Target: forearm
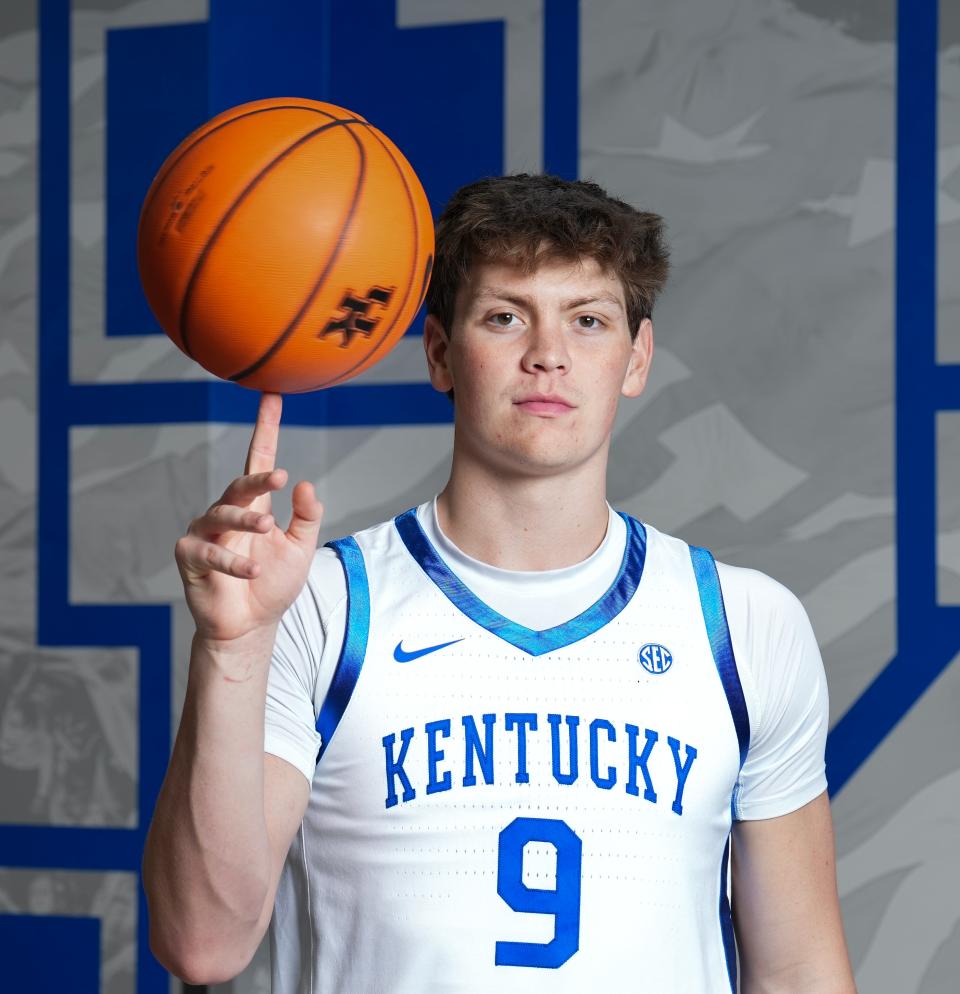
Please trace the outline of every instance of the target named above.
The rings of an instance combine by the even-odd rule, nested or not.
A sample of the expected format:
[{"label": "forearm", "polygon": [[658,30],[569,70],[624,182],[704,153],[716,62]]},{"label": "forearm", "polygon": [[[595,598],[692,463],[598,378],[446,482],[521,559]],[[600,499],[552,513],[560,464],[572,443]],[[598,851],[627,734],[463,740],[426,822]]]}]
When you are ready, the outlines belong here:
[{"label": "forearm", "polygon": [[825,897],[815,908],[806,906],[799,882],[797,882],[798,908],[766,906],[762,923],[754,918],[751,922],[742,907],[734,915],[740,951],[740,994],[857,994],[846,949],[838,906]]},{"label": "forearm", "polygon": [[857,994],[853,980],[845,964],[837,964],[835,969],[817,969],[806,963],[800,964],[793,970],[788,969],[776,975],[761,977],[742,972],[739,994]]},{"label": "forearm", "polygon": [[184,709],[169,768],[158,800],[144,855],[144,882],[150,907],[151,939],[155,952],[175,973],[197,973],[204,956],[213,954],[228,972],[230,962],[256,947],[270,882],[271,857],[264,810],[264,769],[263,736],[266,684],[275,628],[237,646],[214,646],[194,638]]}]

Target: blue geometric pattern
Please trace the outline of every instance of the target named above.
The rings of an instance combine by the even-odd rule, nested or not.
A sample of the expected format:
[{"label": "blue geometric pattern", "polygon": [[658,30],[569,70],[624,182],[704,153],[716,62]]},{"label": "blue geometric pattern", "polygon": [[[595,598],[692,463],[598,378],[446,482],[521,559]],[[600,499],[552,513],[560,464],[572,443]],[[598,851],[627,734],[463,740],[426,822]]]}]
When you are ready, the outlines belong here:
[{"label": "blue geometric pattern", "polygon": [[[247,98],[295,93],[359,108],[397,141],[421,175],[434,209],[462,182],[503,169],[503,27],[498,23],[397,30],[394,3],[350,4],[211,0],[208,24],[112,31],[108,44],[107,329],[108,334],[157,334],[121,248],[130,238],[132,185],[142,184],[173,133],[184,134],[200,119]],[[43,647],[135,647],[139,655],[139,768],[136,828],[97,828],[0,825],[0,850],[4,866],[139,873],[144,836],[170,751],[171,612],[168,606],[71,605],[69,601],[70,431],[74,426],[227,422],[253,425],[257,395],[223,382],[84,384],[70,383],[70,236],[71,8],[69,0],[45,0],[38,5],[40,85],[38,432],[37,641]],[[827,767],[832,795],[841,789],[960,649],[960,609],[936,604],[935,414],[960,409],[960,368],[936,363],[936,232],[937,0],[898,2],[896,307],[896,497],[898,653],[835,726],[828,739]],[[569,176],[577,175],[579,6],[574,0],[544,0],[544,169]],[[290,425],[445,424],[451,416],[447,400],[424,384],[377,384],[286,398],[283,421]],[[176,31],[185,51],[182,100],[155,133],[157,142],[121,140],[133,120],[134,101],[150,88],[147,70]],[[141,892],[137,913],[137,989],[144,994],[167,994],[167,976],[148,952],[146,904]],[[88,949],[89,923],[63,924]],[[18,926],[13,916],[0,916],[0,938]],[[487,68],[480,81],[471,70],[480,57]],[[436,70],[443,87],[419,69],[427,64]],[[289,55],[303,52],[307,38],[315,41],[308,58]],[[924,631],[923,640],[905,638],[907,631]],[[440,135],[445,154],[433,154]]]},{"label": "blue geometric pattern", "polygon": [[[937,318],[937,79],[939,3],[935,0],[912,3],[900,0],[898,9],[897,80],[896,275],[895,393],[896,397],[896,598],[898,646],[895,656],[839,720],[828,736],[826,757],[830,795],[836,795],[960,650],[960,607],[937,605],[936,431],[936,412],[960,409],[960,367],[936,363]],[[910,632],[923,632],[923,639],[907,638]]]},{"label": "blue geometric pattern", "polygon": [[[207,119],[208,25],[203,22],[109,31],[107,36],[106,233],[106,332],[107,336],[162,334],[141,289],[134,247],[142,197],[169,152],[187,135]],[[170,52],[176,52],[177,72],[169,71]]]},{"label": "blue geometric pattern", "polygon": [[[139,652],[139,740],[138,817],[135,829],[0,825],[0,846],[4,866],[139,872],[145,834],[169,757],[171,709],[171,614],[169,606],[70,605],[69,601],[70,429],[80,425],[202,423],[210,421],[254,424],[257,394],[221,382],[74,384],[69,380],[70,316],[71,5],[68,0],[47,0],[39,6],[40,108],[38,402],[38,645],[133,647]],[[185,72],[202,90],[181,109],[183,117],[162,122],[162,132],[189,131],[198,121],[240,100],[289,93],[360,107],[408,152],[435,206],[458,186],[486,173],[502,173],[503,33],[500,23],[397,30],[393,3],[353,4],[274,2],[270,4],[212,1],[207,25],[185,26],[178,36],[192,53]],[[382,384],[341,388],[285,399],[286,425],[353,425],[447,423],[451,417],[448,401],[425,384]],[[128,122],[132,111],[123,101],[136,99],[153,81],[138,74],[161,58],[173,29],[163,27],[111,33],[108,43],[108,106]],[[119,183],[122,194],[108,192],[108,240],[126,242],[131,228],[130,195],[123,177],[149,177],[157,165],[158,148],[147,142],[108,141],[108,183]],[[115,245],[109,252],[108,274],[125,285],[106,288],[112,330],[127,334],[154,334],[156,324],[130,295],[130,269],[119,264]],[[147,909],[141,888],[137,914],[137,990],[143,994],[167,994],[168,977],[149,952]],[[385,87],[366,79],[355,64],[359,36],[367,53],[394,72],[395,86]],[[449,85],[425,102],[428,78],[415,67],[440,64]],[[469,68],[482,58],[492,71],[480,82]],[[318,46],[308,57],[290,58],[291,51],[303,53],[312,30]],[[426,155],[440,133],[444,135],[444,156]],[[576,120],[576,105],[557,107],[566,121]],[[577,135],[568,125],[553,136],[556,155],[563,151],[557,134]],[[561,56],[576,52],[576,34]],[[570,4],[559,5],[570,28]],[[450,121],[463,119],[471,124],[458,130]],[[206,33],[206,77],[201,41]],[[567,164],[575,160],[575,151],[565,150]]]},{"label": "blue geometric pattern", "polygon": [[98,992],[100,988],[100,962],[101,922],[97,918],[50,915],[0,915],[0,949],[4,950],[3,965],[5,990],[35,994],[67,994],[71,992]]}]

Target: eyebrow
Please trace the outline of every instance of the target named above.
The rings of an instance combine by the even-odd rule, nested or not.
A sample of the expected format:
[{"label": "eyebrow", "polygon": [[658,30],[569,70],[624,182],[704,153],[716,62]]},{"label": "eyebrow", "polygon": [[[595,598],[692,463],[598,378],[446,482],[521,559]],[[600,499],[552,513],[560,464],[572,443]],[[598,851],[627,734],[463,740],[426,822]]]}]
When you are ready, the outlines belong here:
[{"label": "eyebrow", "polygon": [[[481,287],[476,291],[475,300],[487,299],[491,298],[504,301],[521,307],[530,305],[530,298],[515,294],[506,289],[492,286],[490,287]],[[611,304],[622,311],[624,308],[622,303],[615,295],[605,292],[561,301],[562,309],[569,310],[590,304],[597,303]]]}]

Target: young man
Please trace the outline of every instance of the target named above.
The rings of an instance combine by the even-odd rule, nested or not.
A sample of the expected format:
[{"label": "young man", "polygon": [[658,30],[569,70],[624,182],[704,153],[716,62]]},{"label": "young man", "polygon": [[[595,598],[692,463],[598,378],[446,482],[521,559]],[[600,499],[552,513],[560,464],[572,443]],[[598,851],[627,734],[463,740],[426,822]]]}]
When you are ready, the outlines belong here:
[{"label": "young man", "polygon": [[197,628],[182,721],[144,858],[153,948],[170,970],[193,982],[222,981],[244,968],[272,919],[274,992],[585,992],[599,990],[717,994],[735,992],[738,951],[742,992],[853,992],[839,912],[824,767],[826,690],[819,652],[802,606],[784,587],[756,571],[715,564],[710,554],[609,508],[604,475],[618,400],[644,389],[653,352],[651,310],[668,268],[659,219],[609,197],[598,186],[542,176],[515,176],[477,182],[456,194],[441,219],[424,338],[431,383],[455,399],[455,436],[451,479],[437,499],[317,551],[321,511],[310,483],[296,484],[291,525],[283,532],[270,515],[270,496],[287,478],[275,465],[281,398],[264,395],[245,471],[177,543],[177,559]]}]

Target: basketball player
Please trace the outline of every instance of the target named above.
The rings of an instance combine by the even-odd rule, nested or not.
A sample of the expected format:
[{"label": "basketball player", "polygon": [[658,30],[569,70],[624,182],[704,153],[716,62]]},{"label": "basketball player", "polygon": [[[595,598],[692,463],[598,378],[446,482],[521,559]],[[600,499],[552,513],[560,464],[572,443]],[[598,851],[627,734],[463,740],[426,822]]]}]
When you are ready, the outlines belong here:
[{"label": "basketball player", "polygon": [[270,515],[270,497],[288,478],[276,465],[281,397],[263,395],[245,471],[177,543],[176,556],[196,627],[181,725],[148,840],[144,869],[154,952],[173,972],[194,983],[224,981],[244,968],[271,922],[274,992],[620,992],[725,994],[741,991],[840,994],[854,990],[840,919],[823,757],[828,705],[821,659],[805,611],[792,593],[762,573],[715,563],[709,553],[609,508],[604,480],[618,400],[643,391],[653,354],[651,307],[668,271],[660,219],[607,196],[598,186],[539,175],[479,181],[459,191],[441,217],[424,340],[432,385],[454,397],[455,423],[452,475],[438,498],[317,551],[322,509],[307,481],[293,487],[293,519],[284,531]]}]

